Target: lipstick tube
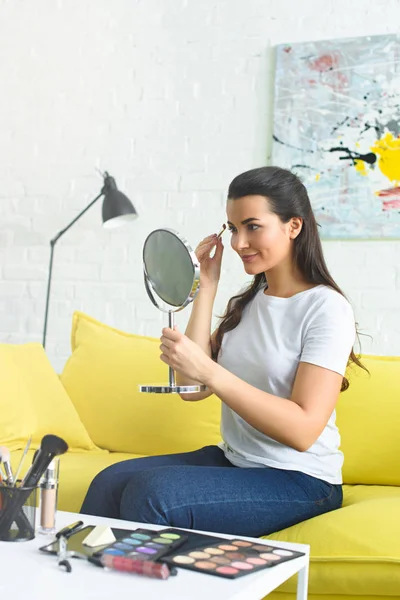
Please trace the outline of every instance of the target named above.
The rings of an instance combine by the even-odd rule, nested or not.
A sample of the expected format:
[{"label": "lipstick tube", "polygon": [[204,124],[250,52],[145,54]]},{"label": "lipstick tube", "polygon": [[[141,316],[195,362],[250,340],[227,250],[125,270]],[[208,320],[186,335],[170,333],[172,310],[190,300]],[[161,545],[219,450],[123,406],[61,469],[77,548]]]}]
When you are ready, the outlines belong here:
[{"label": "lipstick tube", "polygon": [[46,534],[53,534],[56,530],[56,516],[58,495],[59,465],[60,462],[58,458],[54,458],[49,465],[39,482],[39,507],[40,523],[38,529],[38,533]]}]

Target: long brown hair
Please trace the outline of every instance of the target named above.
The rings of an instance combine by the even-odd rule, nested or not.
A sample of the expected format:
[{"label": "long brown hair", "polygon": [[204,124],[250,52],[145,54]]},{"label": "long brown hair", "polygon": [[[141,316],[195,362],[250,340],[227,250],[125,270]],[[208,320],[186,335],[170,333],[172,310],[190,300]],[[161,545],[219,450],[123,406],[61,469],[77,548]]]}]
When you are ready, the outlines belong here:
[{"label": "long brown hair", "polygon": [[[301,217],[303,222],[301,231],[294,241],[293,256],[294,263],[308,283],[326,285],[346,297],[329,273],[324,257],[317,224],[305,186],[295,174],[288,170],[272,166],[268,166],[250,170],[239,175],[231,182],[228,192],[228,199],[236,200],[248,195],[258,195],[263,196],[267,199],[271,211],[277,215],[283,223],[288,223],[292,217]],[[222,317],[214,338],[212,353],[214,361],[218,357],[224,334],[232,330],[239,324],[245,307],[255,296],[259,291],[267,286],[267,281],[264,273],[256,274],[251,284],[244,292],[233,297],[229,300],[226,311]],[[348,364],[353,363],[367,371],[352,349],[349,358]],[[343,377],[341,392],[350,387],[347,378]]]}]

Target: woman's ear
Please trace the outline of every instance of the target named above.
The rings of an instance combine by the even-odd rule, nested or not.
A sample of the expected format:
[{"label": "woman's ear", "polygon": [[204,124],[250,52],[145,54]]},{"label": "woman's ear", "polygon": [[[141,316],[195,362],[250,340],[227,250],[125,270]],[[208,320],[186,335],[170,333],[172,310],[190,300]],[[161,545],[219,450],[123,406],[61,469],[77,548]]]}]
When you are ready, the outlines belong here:
[{"label": "woman's ear", "polygon": [[295,239],[300,233],[302,229],[303,223],[303,219],[300,217],[292,217],[289,223],[289,235],[290,239]]}]

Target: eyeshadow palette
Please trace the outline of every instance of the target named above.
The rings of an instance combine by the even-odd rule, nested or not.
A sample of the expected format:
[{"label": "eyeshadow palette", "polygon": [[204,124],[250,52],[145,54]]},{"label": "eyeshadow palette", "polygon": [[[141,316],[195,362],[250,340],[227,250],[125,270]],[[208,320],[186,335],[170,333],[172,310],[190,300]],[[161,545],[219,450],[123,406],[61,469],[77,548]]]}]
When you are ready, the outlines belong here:
[{"label": "eyeshadow palette", "polygon": [[187,536],[179,532],[172,532],[168,530],[158,530],[158,531],[143,529],[138,529],[130,532],[126,536],[117,540],[93,555],[97,557],[104,555],[121,556],[137,559],[156,561],[161,557],[182,545],[186,541]]},{"label": "eyeshadow palette", "polygon": [[222,542],[214,543],[197,550],[193,549],[188,551],[181,550],[163,558],[162,561],[174,566],[229,578],[235,578],[258,571],[262,569],[271,567],[304,555],[304,553],[288,550],[267,544],[255,543],[237,539],[226,540]]}]

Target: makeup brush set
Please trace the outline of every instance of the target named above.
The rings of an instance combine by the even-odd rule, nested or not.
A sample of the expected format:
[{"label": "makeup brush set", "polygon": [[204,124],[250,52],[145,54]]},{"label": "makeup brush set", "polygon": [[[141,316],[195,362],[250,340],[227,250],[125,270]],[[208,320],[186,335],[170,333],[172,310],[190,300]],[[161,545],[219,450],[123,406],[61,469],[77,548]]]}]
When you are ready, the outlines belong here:
[{"label": "makeup brush set", "polygon": [[40,447],[35,453],[33,461],[22,481],[18,479],[24,459],[28,451],[31,442],[29,438],[14,476],[10,462],[10,454],[6,446],[0,446],[0,541],[16,541],[33,539],[35,535],[36,492],[40,481],[51,463],[56,457],[65,453],[68,449],[67,443],[61,438],[55,435],[50,434],[43,437]]}]

